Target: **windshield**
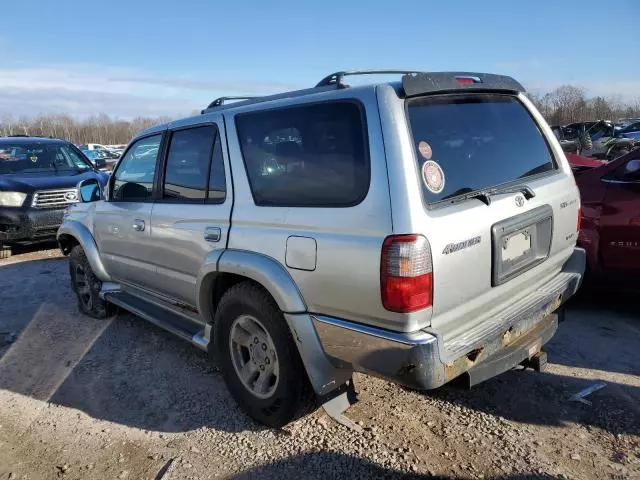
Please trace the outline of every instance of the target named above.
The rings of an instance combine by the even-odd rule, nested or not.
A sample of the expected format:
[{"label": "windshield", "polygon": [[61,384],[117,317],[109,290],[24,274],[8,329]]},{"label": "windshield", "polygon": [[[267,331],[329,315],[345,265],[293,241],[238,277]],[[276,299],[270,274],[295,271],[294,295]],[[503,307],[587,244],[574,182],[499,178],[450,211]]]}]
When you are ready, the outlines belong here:
[{"label": "windshield", "polygon": [[504,184],[532,175],[555,169],[550,150],[542,134],[526,109],[516,97],[497,94],[465,94],[424,97],[408,100],[408,112],[425,200],[429,203],[433,203],[478,190]]},{"label": "windshield", "polygon": [[42,143],[0,143],[0,174],[31,173],[42,173],[64,171],[83,171],[91,168],[81,156],[82,155],[66,144]]}]

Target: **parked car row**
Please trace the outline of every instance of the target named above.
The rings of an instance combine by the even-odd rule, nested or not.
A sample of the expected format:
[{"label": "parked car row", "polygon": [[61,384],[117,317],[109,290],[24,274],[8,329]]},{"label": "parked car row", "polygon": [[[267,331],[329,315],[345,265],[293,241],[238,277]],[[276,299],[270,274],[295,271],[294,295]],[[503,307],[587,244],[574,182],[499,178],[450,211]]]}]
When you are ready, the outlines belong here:
[{"label": "parked car row", "polygon": [[564,151],[607,161],[613,160],[635,149],[640,147],[640,122],[630,122],[623,125],[604,120],[592,122],[582,122],[561,126],[551,126],[552,130]]}]

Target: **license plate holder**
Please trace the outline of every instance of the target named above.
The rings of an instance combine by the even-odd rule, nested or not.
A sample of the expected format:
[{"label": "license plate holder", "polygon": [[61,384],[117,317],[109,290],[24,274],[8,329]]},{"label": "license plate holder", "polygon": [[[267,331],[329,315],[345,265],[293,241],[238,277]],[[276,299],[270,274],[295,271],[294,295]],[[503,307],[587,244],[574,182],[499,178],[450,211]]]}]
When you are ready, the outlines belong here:
[{"label": "license plate holder", "polygon": [[550,249],[553,223],[553,211],[550,205],[543,205],[517,216],[502,221],[492,226],[492,252],[493,256],[492,267],[492,285],[497,286],[540,264],[548,257]]},{"label": "license plate holder", "polygon": [[530,227],[523,230],[505,237],[503,241],[501,252],[501,258],[502,262],[517,262],[523,257],[531,254],[532,235],[531,235]]}]

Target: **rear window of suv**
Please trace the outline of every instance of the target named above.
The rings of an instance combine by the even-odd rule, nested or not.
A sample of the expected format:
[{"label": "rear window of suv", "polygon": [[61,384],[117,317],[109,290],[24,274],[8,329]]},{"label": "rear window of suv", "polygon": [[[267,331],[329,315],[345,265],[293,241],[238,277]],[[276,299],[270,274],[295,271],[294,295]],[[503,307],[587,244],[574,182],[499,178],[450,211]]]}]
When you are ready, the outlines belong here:
[{"label": "rear window of suv", "polygon": [[418,164],[424,197],[427,203],[435,203],[486,188],[513,182],[534,175],[550,171],[556,168],[548,145],[537,125],[522,103],[514,96],[495,94],[465,94],[424,97],[407,100],[407,108]]}]

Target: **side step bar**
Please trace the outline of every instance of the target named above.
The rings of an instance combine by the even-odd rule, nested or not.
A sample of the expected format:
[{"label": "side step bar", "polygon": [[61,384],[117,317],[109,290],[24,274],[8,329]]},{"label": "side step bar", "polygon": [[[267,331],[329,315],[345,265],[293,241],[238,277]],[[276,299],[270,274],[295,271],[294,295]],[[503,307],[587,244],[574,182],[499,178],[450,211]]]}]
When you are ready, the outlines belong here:
[{"label": "side step bar", "polygon": [[189,342],[204,351],[208,351],[208,340],[205,336],[204,326],[196,322],[168,307],[164,307],[155,302],[152,302],[125,291],[119,291],[110,291],[104,292],[104,299],[144,319],[169,332]]}]

